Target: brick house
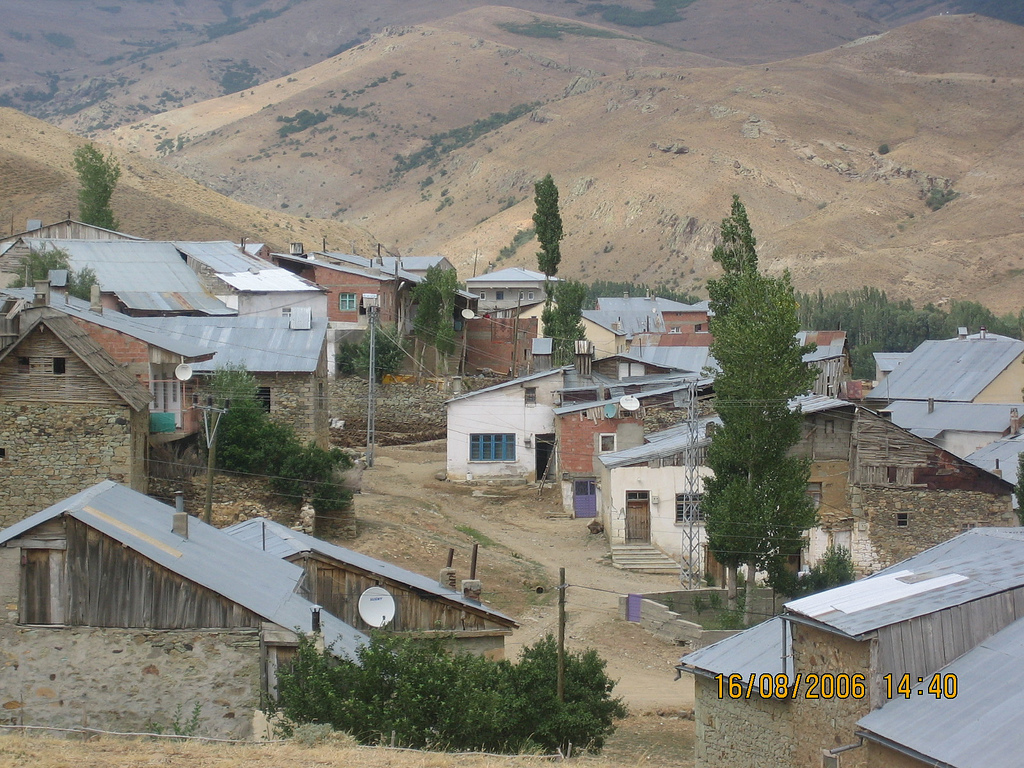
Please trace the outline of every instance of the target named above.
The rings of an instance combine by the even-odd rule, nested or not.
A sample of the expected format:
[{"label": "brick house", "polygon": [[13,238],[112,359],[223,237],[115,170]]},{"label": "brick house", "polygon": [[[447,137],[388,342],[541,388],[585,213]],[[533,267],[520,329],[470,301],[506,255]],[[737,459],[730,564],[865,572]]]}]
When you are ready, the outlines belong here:
[{"label": "brick house", "polygon": [[[787,603],[783,614],[732,637],[683,657],[679,668],[695,675],[696,765],[700,768],[741,765],[757,768],[836,766],[843,768],[902,768],[925,765],[1018,765],[1019,719],[1009,728],[999,726],[1002,715],[979,727],[981,710],[968,704],[986,701],[988,710],[1005,705],[992,676],[1005,661],[995,653],[976,653],[974,673],[950,693],[948,673],[992,637],[1024,617],[1024,528],[973,529],[863,580]],[[945,761],[942,756],[963,755],[964,738],[985,743],[982,753],[1013,754],[1008,762]],[[930,713],[950,724],[948,732],[935,731],[926,720]],[[901,740],[915,745],[918,759],[934,754],[937,759],[913,761]],[[729,675],[740,675],[740,687],[729,689]],[[998,734],[1007,741],[993,745],[991,735]],[[979,688],[967,690],[970,681],[978,681]],[[966,692],[962,706],[956,689]],[[1009,711],[1016,715],[1020,709],[1012,703]],[[930,728],[932,738],[920,738]],[[908,719],[908,707],[917,717]]]},{"label": "brick house", "polygon": [[[177,707],[187,714],[200,705],[199,735],[245,739],[253,733],[253,719],[263,696],[274,694],[277,667],[292,657],[300,635],[311,632],[315,605],[304,594],[304,569],[236,540],[228,534],[142,494],[106,480],[61,501],[0,532],[0,601],[7,607],[0,617],[0,724],[65,728],[90,727],[128,732],[146,730],[153,721],[167,726]],[[319,613],[323,642],[339,655],[353,655],[366,636],[326,611]]]},{"label": "brick house", "polygon": [[0,351],[0,524],[11,524],[43,505],[109,477],[141,491],[146,491],[150,392],[65,314],[46,307],[38,307],[19,320],[18,335]]}]

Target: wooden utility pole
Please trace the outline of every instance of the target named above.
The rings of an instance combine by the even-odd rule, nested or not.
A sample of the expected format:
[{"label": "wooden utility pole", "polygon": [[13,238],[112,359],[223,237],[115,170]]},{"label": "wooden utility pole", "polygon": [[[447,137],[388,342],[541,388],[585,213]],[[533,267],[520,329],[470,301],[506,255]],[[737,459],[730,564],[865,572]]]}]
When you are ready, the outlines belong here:
[{"label": "wooden utility pole", "polygon": [[221,418],[230,408],[230,400],[226,400],[222,409],[214,406],[213,397],[207,397],[207,406],[198,406],[203,412],[203,417],[208,455],[206,479],[206,488],[204,512],[204,522],[212,524],[212,497],[217,433]]},{"label": "wooden utility pole", "polygon": [[565,655],[565,636],[566,616],[565,611],[566,593],[565,567],[559,570],[558,625],[557,683],[557,692],[558,700],[564,703],[565,699],[564,685]]}]

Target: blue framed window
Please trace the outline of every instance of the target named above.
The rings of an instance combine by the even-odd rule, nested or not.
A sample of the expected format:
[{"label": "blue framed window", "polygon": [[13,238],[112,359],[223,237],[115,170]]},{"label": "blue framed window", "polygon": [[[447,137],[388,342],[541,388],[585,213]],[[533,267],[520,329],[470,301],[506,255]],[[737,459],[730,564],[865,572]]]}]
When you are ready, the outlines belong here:
[{"label": "blue framed window", "polygon": [[339,302],[338,306],[340,311],[353,311],[358,308],[357,299],[357,294],[353,293],[339,293]]},{"label": "blue framed window", "polygon": [[516,457],[516,440],[514,434],[470,434],[470,461],[514,461]]}]

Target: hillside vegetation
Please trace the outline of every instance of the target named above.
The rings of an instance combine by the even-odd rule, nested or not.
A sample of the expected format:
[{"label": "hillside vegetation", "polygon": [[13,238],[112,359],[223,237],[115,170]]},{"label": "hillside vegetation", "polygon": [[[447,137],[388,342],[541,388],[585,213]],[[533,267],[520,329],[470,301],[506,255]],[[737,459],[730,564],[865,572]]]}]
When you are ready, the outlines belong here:
[{"label": "hillside vegetation", "polygon": [[[798,290],[827,292],[875,286],[919,304],[971,298],[1000,313],[1018,312],[1024,273],[1024,198],[1018,193],[1024,172],[1024,28],[979,17],[941,15],[822,53],[764,65],[740,67],[623,37],[530,36],[508,31],[539,23],[552,30],[566,21],[508,9],[483,8],[438,23],[397,29],[287,78],[120,128],[109,136],[120,148],[155,157],[235,198],[268,208],[357,221],[404,253],[443,253],[469,275],[476,265],[512,265],[534,266],[534,245],[514,239],[531,226],[533,182],[550,171],[559,185],[566,231],[560,276],[644,282],[699,295],[714,270],[709,257],[717,226],[732,194],[739,194],[748,208],[769,271],[790,270]],[[297,123],[304,110],[316,120]],[[282,136],[281,127],[305,126]]]}]

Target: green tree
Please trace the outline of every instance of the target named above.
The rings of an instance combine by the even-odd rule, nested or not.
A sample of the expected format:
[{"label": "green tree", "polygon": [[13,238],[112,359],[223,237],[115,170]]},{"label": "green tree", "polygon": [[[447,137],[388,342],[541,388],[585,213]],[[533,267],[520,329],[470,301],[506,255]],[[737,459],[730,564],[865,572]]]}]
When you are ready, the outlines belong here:
[{"label": "green tree", "polygon": [[819,562],[815,564],[803,578],[797,578],[795,574],[784,572],[776,585],[776,590],[789,597],[798,597],[812,594],[853,582],[856,578],[850,551],[843,546],[830,546],[826,550]]},{"label": "green tree", "polygon": [[817,516],[806,491],[809,469],[806,461],[787,455],[801,436],[802,416],[789,408],[790,399],[807,391],[815,377],[801,357],[814,348],[799,346],[794,337],[798,330],[797,307],[788,273],[776,279],[759,273],[755,239],[744,207],[735,195],[730,216],[721,225],[721,243],[713,250],[713,259],[725,270],[723,276],[708,283],[713,318],[710,329],[715,338],[710,350],[720,368],[715,380],[716,406],[724,425],[714,433],[706,460],[715,475],[706,480],[704,501],[709,546],[716,559],[727,567],[730,602],[735,600],[736,569],[744,563],[748,566],[746,611],[751,610],[755,571],[766,570],[771,584],[781,581],[788,557],[801,550],[804,530],[812,526]]},{"label": "green tree", "polygon": [[559,702],[556,695],[557,645],[550,635],[524,650],[518,665],[446,650],[452,638],[440,636],[423,638],[377,633],[358,652],[358,659],[337,658],[327,649],[319,650],[310,638],[302,638],[293,663],[278,670],[278,706],[289,721],[326,723],[348,732],[364,744],[375,744],[394,733],[396,742],[406,747],[507,752],[566,749],[569,743],[580,749],[599,751],[614,728],[614,721],[627,713],[620,699],[612,697],[614,682],[605,673],[605,662],[592,650],[565,654],[565,702]]},{"label": "green tree", "polygon": [[414,332],[421,343],[436,349],[439,365],[443,372],[447,373],[447,356],[455,351],[454,307],[458,282],[456,271],[438,266],[431,266],[427,271],[424,280],[413,288],[413,297],[417,304],[417,309],[414,321]]},{"label": "green tree", "polygon": [[[547,174],[543,179],[535,183],[535,212],[533,216],[537,238],[541,249],[537,254],[538,266],[548,280],[557,273],[561,257],[559,243],[564,237],[562,220],[559,210],[559,193],[551,175]],[[550,291],[547,298],[550,304]]]},{"label": "green tree", "polygon": [[42,251],[31,250],[23,261],[21,269],[10,287],[33,287],[35,281],[47,279],[51,270],[68,270],[67,292],[71,295],[84,300],[90,300],[91,286],[97,282],[94,271],[87,267],[80,270],[73,270],[70,266],[70,255],[67,251],[57,248],[52,248]]},{"label": "green tree", "polygon": [[[406,357],[405,347],[395,325],[378,327],[376,336],[375,369],[378,382],[386,375],[396,373],[401,369]],[[337,366],[339,375],[346,376],[359,375],[368,377],[370,357],[370,335],[368,330],[357,343],[342,342],[337,347]]]},{"label": "green tree", "polygon": [[79,182],[79,216],[83,222],[108,229],[116,230],[119,224],[110,205],[111,198],[121,173],[121,168],[112,152],[106,158],[96,146],[90,143],[79,147],[74,153],[74,166]]},{"label": "green tree", "polygon": [[563,281],[556,284],[555,288],[549,295],[549,301],[542,313],[543,332],[545,336],[552,339],[552,363],[558,366],[573,363],[575,351],[575,341],[586,339],[585,329],[582,322],[582,309],[587,296],[587,289],[583,283],[572,281]]}]

